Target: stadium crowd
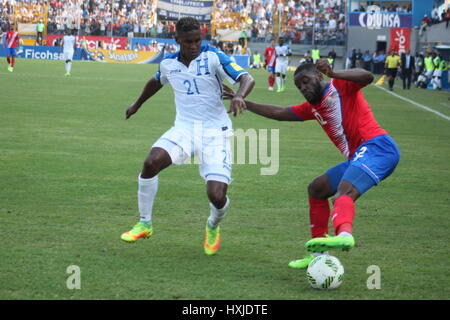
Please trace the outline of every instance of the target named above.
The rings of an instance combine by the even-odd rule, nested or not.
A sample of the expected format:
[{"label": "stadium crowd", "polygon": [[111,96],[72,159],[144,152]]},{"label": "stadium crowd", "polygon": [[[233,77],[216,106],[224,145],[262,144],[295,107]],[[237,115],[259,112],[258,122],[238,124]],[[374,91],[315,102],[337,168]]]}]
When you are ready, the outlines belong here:
[{"label": "stadium crowd", "polygon": [[[405,5],[401,5],[398,3],[393,2],[393,3],[388,4],[387,6],[382,6],[380,11],[387,12],[406,13],[410,13],[412,12],[412,8],[410,2]],[[352,11],[357,12],[365,12],[372,11],[369,9],[372,9],[368,5],[368,3],[361,2],[359,8],[356,8]]]},{"label": "stadium crowd", "polygon": [[[274,38],[273,31],[273,26],[280,22],[282,27],[282,34],[288,43],[309,44],[313,42],[317,44],[337,45],[343,44],[345,36],[345,10],[346,2],[342,0],[290,0],[286,1],[272,0],[217,0],[216,5],[217,10],[213,15],[214,24],[220,28],[242,30],[242,37],[249,41],[268,42]],[[276,16],[280,16],[280,21],[276,21]]]},{"label": "stadium crowd", "polygon": [[165,33],[169,35],[170,31],[174,31],[173,23],[159,23],[163,25],[156,24],[156,1],[152,0],[140,1],[142,0],[52,0],[48,1],[44,0],[0,0],[1,21],[12,21],[11,16],[15,13],[16,21],[20,23],[36,23],[44,19],[44,7],[48,2],[48,19],[47,32],[50,34],[64,34],[69,29],[75,29],[81,35],[100,35],[127,36],[131,33],[135,36],[150,35],[153,31],[154,35]]},{"label": "stadium crowd", "polygon": [[315,5],[313,1],[299,1],[289,0],[288,4],[283,9],[286,13],[286,25],[289,27],[284,30],[286,40],[293,43],[308,44],[310,43],[328,45],[340,45],[344,44],[345,36],[345,1],[337,0],[316,0]]},{"label": "stadium crowd", "polygon": [[[310,44],[310,43],[334,45],[343,44],[345,31],[345,0],[216,0],[211,22],[216,28],[241,30],[242,45],[247,41],[268,42],[274,38],[274,25],[282,25],[281,33],[288,43]],[[64,34],[69,29],[75,29],[79,35],[118,36],[145,36],[166,38],[173,36],[175,31],[175,23],[170,21],[158,21],[156,16],[156,0],[7,0],[0,0],[1,19],[5,21],[15,13],[18,22],[29,23],[36,23],[43,20],[45,11],[44,7],[48,3],[48,15],[47,34]],[[211,31],[208,26],[202,25],[202,33],[207,39]],[[280,20],[273,19],[276,15]]]}]

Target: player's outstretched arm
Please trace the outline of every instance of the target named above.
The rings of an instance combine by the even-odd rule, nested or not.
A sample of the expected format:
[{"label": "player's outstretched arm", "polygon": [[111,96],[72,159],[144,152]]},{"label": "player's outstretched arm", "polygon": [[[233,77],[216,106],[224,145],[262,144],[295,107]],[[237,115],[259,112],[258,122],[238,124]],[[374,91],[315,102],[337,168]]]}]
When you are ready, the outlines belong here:
[{"label": "player's outstretched arm", "polygon": [[152,77],[146,84],[141,94],[136,101],[136,102],[131,105],[126,111],[126,115],[125,120],[129,119],[133,114],[137,112],[142,105],[144,103],[164,86],[154,77]]},{"label": "player's outstretched arm", "polygon": [[[264,117],[280,121],[299,121],[299,118],[291,111],[289,107],[281,107],[273,105],[261,104],[251,101],[245,100],[245,104],[247,109],[253,112]],[[224,99],[232,100],[235,95],[234,90],[227,86],[223,84],[224,90],[223,95]]]},{"label": "player's outstretched arm", "polygon": [[364,69],[358,68],[346,70],[338,71],[333,71],[330,65],[326,59],[319,59],[316,65],[317,69],[328,77],[333,78],[345,80],[354,82],[365,86],[371,83],[375,79],[372,73]]}]

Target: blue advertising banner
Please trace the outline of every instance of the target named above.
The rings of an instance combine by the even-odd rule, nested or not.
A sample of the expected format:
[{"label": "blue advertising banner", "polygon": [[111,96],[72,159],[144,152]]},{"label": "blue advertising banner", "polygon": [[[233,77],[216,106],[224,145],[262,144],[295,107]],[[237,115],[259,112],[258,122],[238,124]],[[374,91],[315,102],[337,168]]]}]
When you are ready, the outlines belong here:
[{"label": "blue advertising banner", "polygon": [[201,22],[210,22],[214,1],[206,0],[159,0],[157,6],[157,12],[158,16],[167,19],[178,19],[184,17],[191,17],[195,18]]},{"label": "blue advertising banner", "polygon": [[231,58],[233,60],[240,66],[245,69],[246,68],[248,68],[250,64],[250,57],[246,55],[232,55]]},{"label": "blue advertising banner", "polygon": [[[39,46],[22,46],[17,49],[17,57],[20,58],[34,59],[55,60],[64,60],[63,53],[63,47]],[[80,60],[81,54],[81,49],[77,48],[74,53],[73,60]],[[0,50],[0,56],[2,57],[6,56],[6,51],[1,45]]]},{"label": "blue advertising banner", "polygon": [[355,26],[364,27],[370,29],[393,28],[410,28],[413,26],[412,22],[413,18],[412,14],[401,14],[384,12],[380,12],[368,13],[365,12],[361,13],[349,13],[349,26]]},{"label": "blue advertising banner", "polygon": [[[20,58],[32,59],[49,60],[64,60],[63,47],[41,46],[23,46],[17,49],[17,57]],[[107,54],[109,55],[109,50],[104,50],[92,49],[88,51],[80,48],[76,48],[74,53],[73,60],[85,60],[109,62],[125,62],[123,61],[110,61],[107,59],[102,58],[102,59],[97,58],[97,53],[101,56]],[[167,53],[163,52],[162,51],[152,56],[150,60],[144,62],[140,61],[138,56],[141,55],[150,54],[150,52],[137,52],[131,51],[117,50],[112,53],[114,57],[125,54],[135,54],[138,61],[127,61],[130,63],[144,63],[159,64]],[[248,68],[250,63],[250,57],[246,55],[232,55],[230,58],[243,68]],[[6,57],[6,50],[0,45],[0,57]]]}]

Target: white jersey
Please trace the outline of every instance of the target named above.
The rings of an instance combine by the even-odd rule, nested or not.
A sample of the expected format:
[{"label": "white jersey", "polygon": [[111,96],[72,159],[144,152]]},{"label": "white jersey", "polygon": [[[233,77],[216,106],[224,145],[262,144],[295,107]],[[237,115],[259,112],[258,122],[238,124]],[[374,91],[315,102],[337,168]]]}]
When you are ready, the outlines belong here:
[{"label": "white jersey", "polygon": [[156,75],[156,79],[163,85],[169,83],[173,89],[175,98],[176,112],[175,127],[179,127],[191,130],[200,122],[203,129],[218,129],[231,132],[232,124],[222,99],[222,82],[226,79],[233,84],[238,80],[240,76],[248,72],[235,63],[226,55],[221,51],[207,45],[201,47],[200,54],[192,61],[188,67],[182,63],[179,59],[180,52],[173,53],[164,58],[159,65],[159,70]]},{"label": "white jersey", "polygon": [[76,40],[75,36],[71,35],[65,35],[63,38],[63,49],[65,52],[69,52],[74,50],[74,48]]},{"label": "white jersey", "polygon": [[288,45],[284,44],[282,46],[278,45],[275,47],[275,51],[277,58],[276,63],[279,64],[277,63],[287,64],[289,59],[287,55],[290,53],[290,49]]}]

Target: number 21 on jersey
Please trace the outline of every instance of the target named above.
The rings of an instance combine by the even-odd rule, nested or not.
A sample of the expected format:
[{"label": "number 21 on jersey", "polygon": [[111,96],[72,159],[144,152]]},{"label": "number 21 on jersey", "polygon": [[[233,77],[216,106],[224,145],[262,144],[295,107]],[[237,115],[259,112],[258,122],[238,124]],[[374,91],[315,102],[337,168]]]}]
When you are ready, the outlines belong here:
[{"label": "number 21 on jersey", "polygon": [[192,82],[189,80],[184,80],[183,84],[184,84],[187,90],[186,94],[188,95],[199,94],[200,94],[196,80],[197,79],[193,79]]}]

